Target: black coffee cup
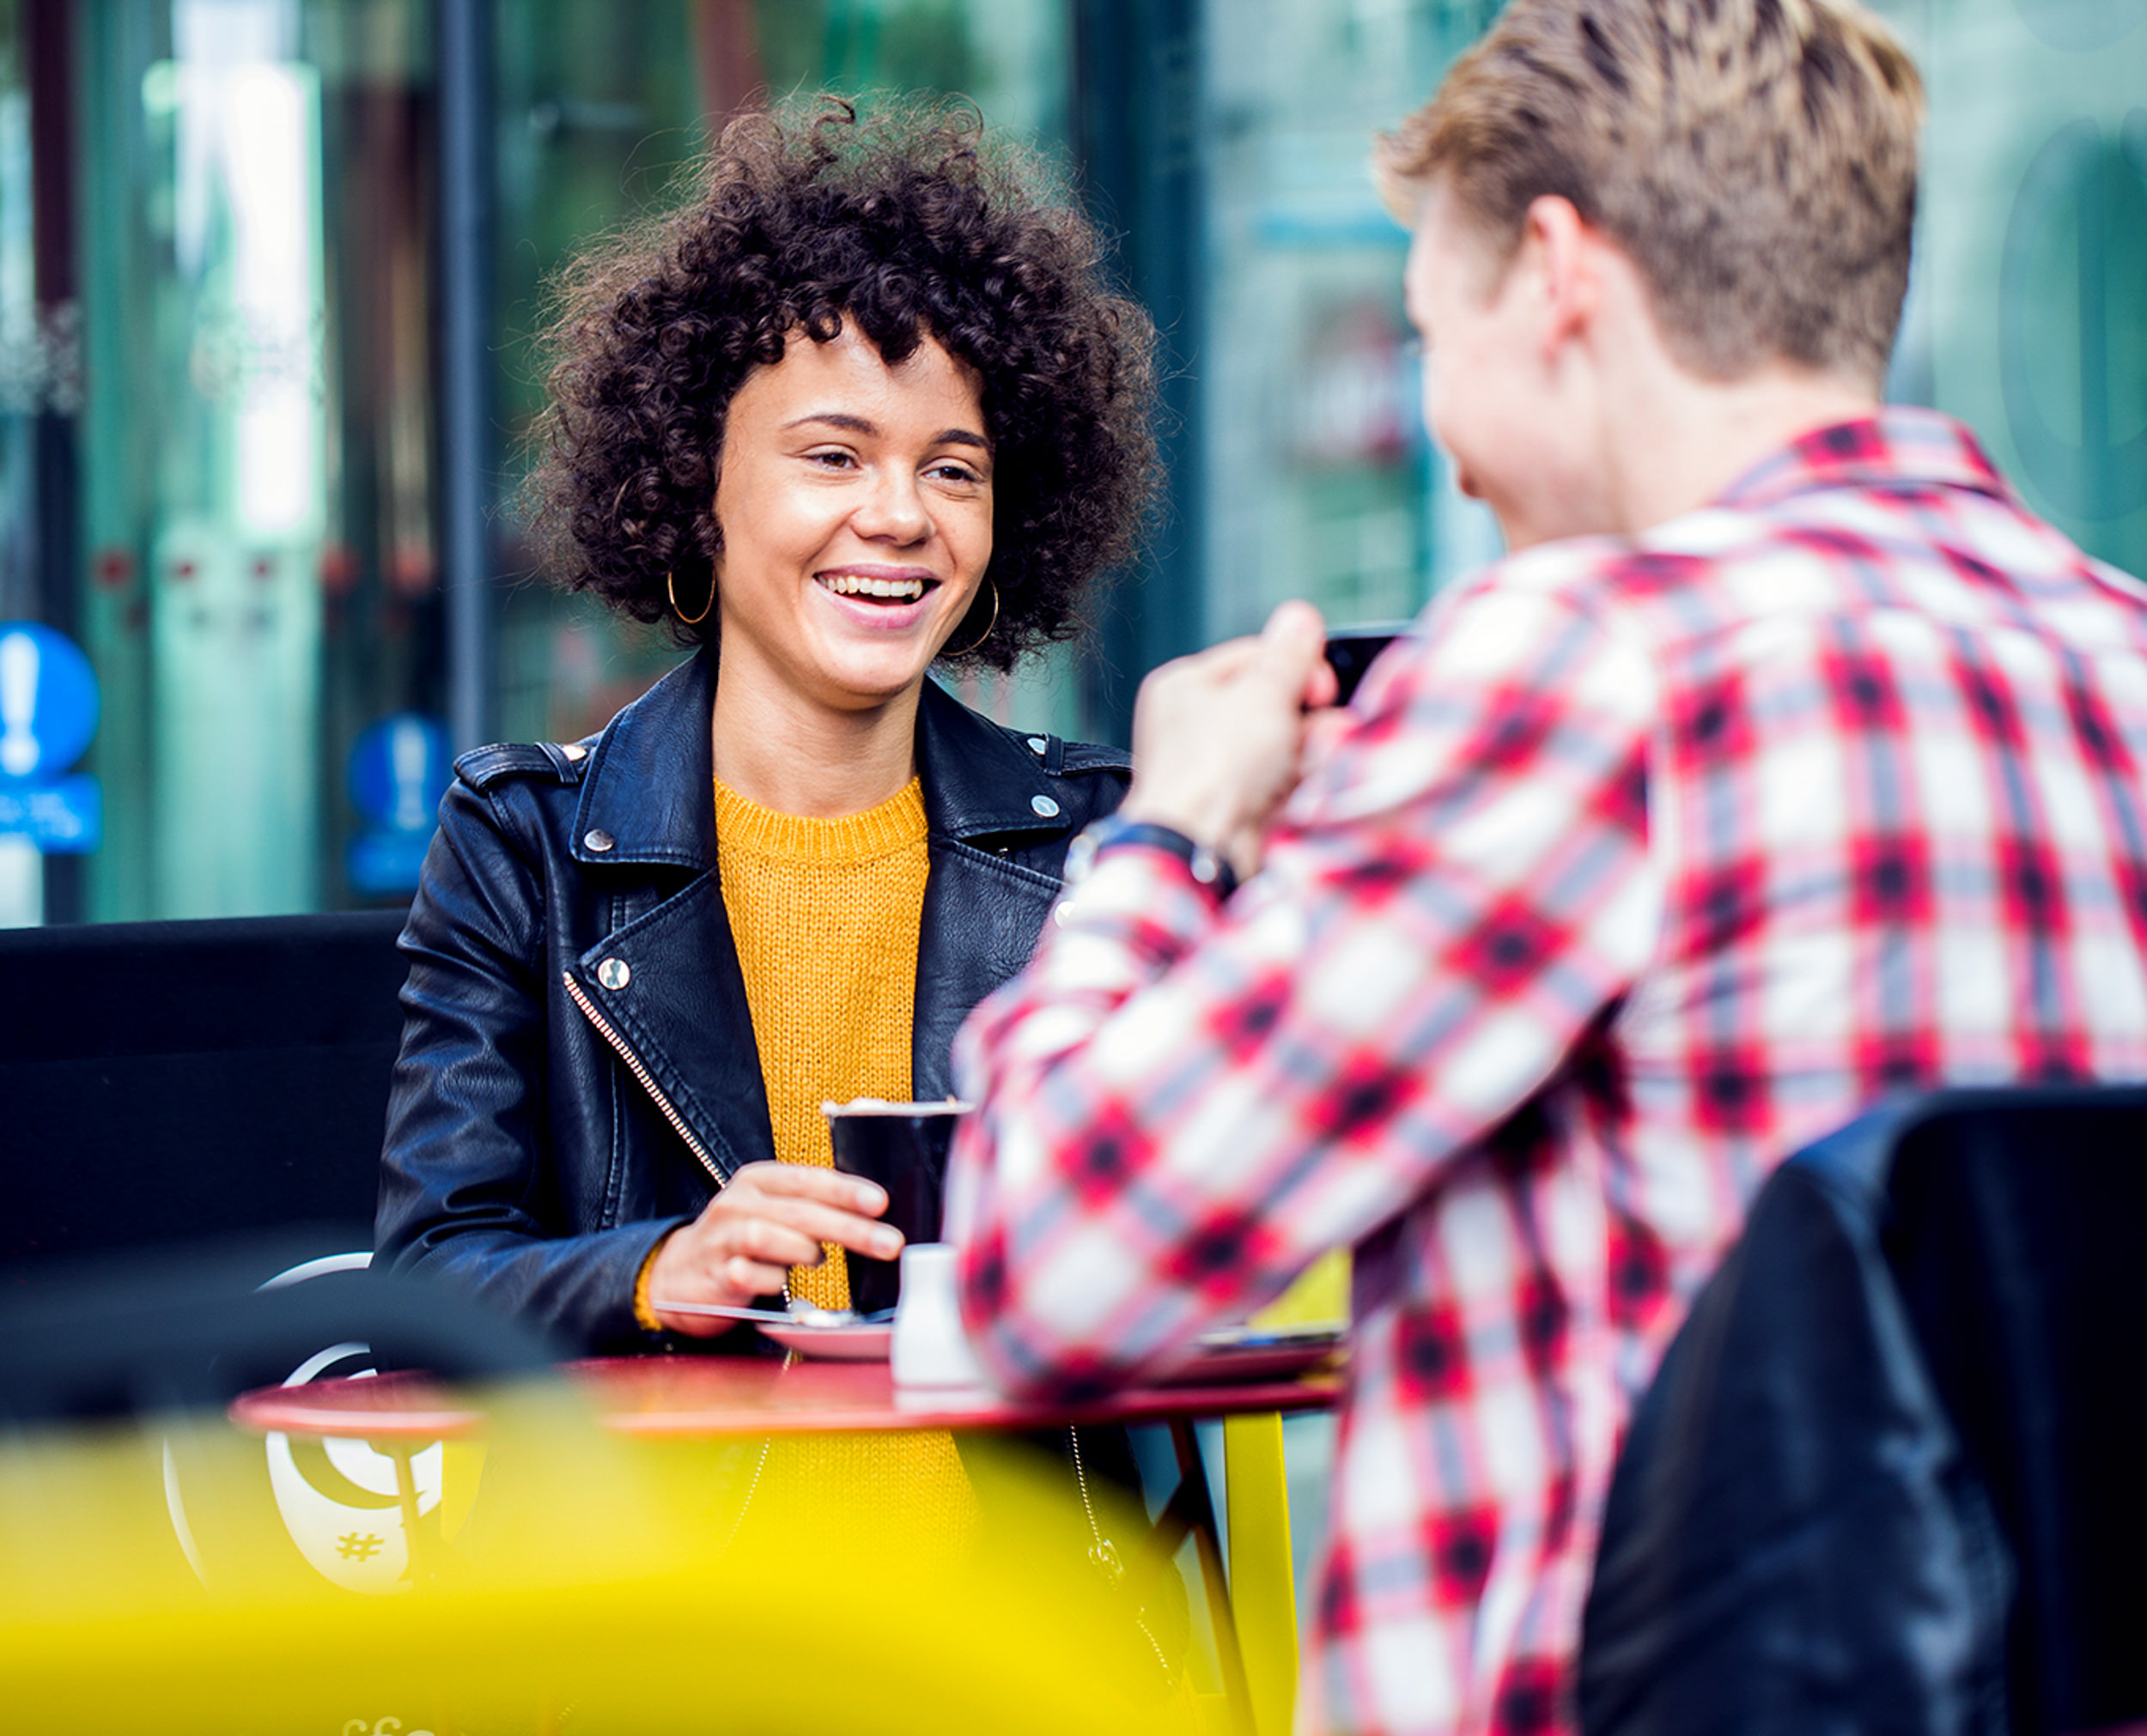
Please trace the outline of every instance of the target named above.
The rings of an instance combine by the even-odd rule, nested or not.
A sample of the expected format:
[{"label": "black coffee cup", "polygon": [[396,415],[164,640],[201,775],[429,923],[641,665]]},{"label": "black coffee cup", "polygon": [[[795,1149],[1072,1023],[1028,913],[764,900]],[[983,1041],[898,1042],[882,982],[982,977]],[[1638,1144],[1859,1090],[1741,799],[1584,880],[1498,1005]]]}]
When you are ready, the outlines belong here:
[{"label": "black coffee cup", "polygon": [[1396,637],[1411,630],[1408,622],[1398,622],[1333,628],[1326,635],[1325,654],[1337,677],[1336,705],[1347,705],[1374,660]]},{"label": "black coffee cup", "polygon": [[[836,1168],[873,1181],[885,1190],[890,1202],[884,1219],[901,1231],[907,1243],[929,1243],[940,1239],[946,1158],[955,1124],[969,1106],[952,1100],[925,1103],[860,1099],[846,1104],[824,1103]],[[894,1307],[899,1294],[899,1262],[877,1260],[848,1249],[845,1254],[852,1308],[868,1314]]]}]

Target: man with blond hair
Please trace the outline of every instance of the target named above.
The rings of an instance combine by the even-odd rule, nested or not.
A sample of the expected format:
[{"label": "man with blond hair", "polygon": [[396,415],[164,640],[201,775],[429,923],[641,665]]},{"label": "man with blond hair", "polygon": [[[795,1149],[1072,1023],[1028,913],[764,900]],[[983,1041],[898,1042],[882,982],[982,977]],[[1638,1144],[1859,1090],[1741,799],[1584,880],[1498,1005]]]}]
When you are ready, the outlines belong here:
[{"label": "man with blond hair", "polygon": [[1355,1247],[1354,1346],[1305,1680],[1311,1721],[1348,1732],[1568,1731],[1581,1613],[1613,1463],[1637,1397],[1773,1166],[1901,1087],[2147,1076],[2147,601],[2025,511],[1957,424],[1880,401],[1909,265],[1921,87],[1902,49],[1851,0],[1516,0],[1426,106],[1380,143],[1378,173],[1414,235],[1405,287],[1426,346],[1429,421],[1467,489],[1496,509],[1511,554],[1438,599],[1338,713],[1313,611],[1285,604],[1262,634],[1159,671],[1141,692],[1128,798],[1099,829],[1030,969],[976,1013],[957,1049],[961,1084],[982,1104],[957,1146],[949,1223],[964,1251],[964,1311],[983,1360],[1011,1387],[1092,1392],[1165,1363],[1199,1332],[1272,1298],[1323,1248]]}]

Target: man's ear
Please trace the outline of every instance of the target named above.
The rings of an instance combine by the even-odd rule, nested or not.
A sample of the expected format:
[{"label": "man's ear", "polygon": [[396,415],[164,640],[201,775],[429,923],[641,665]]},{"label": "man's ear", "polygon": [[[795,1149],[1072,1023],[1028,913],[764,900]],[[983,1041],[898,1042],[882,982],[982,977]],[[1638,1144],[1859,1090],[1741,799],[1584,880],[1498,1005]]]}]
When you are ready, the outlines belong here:
[{"label": "man's ear", "polygon": [[1536,277],[1535,290],[1542,316],[1540,337],[1544,360],[1548,362],[1566,343],[1585,333],[1593,324],[1600,307],[1602,287],[1598,252],[1602,241],[1570,201],[1561,196],[1544,195],[1533,199],[1524,217],[1523,244]]}]

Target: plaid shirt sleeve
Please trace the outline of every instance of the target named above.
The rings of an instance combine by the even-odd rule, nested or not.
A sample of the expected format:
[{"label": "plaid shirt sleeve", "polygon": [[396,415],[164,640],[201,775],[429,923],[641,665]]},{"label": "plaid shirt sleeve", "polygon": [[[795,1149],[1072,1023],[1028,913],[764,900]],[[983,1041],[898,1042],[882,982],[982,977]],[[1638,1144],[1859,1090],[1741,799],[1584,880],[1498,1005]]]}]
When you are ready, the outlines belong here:
[{"label": "plaid shirt sleeve", "polygon": [[1511,561],[1433,608],[1421,633],[1389,653],[1359,696],[1356,722],[1293,798],[1261,873],[1222,907],[1169,853],[1128,846],[1109,853],[1062,901],[1028,970],[977,1009],[957,1042],[957,1079],[981,1110],[960,1131],[950,1178],[949,1236],[961,1244],[964,1313],[985,1362],[1013,1389],[1078,1392],[1113,1384],[1163,1362],[1197,1332],[1269,1300],[1323,1249],[1354,1243],[1420,1198],[1555,1071],[1578,1035],[1634,980],[1657,940],[1662,895],[1646,848],[1646,754],[1657,705],[1655,671],[1637,645],[1550,586],[1517,584]]}]

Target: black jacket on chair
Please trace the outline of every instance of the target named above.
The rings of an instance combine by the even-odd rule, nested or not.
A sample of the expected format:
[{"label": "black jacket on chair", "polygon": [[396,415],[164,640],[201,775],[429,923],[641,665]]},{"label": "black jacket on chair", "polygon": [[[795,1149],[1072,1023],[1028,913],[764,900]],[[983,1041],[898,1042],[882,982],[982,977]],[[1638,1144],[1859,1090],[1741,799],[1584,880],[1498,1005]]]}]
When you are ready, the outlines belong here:
[{"label": "black jacket on chair", "polygon": [[[384,1262],[451,1279],[590,1351],[657,1348],[632,1314],[634,1279],[660,1236],[695,1215],[740,1165],[775,1156],[762,1070],[718,877],[709,731],[715,665],[706,650],[671,673],[586,744],[490,747],[461,757],[400,947],[411,962],[383,1157],[376,1239]],[[916,734],[930,859],[915,993],[911,1083],[920,1100],[949,1094],[951,1039],[968,1011],[1024,965],[1058,892],[1066,847],[1080,828],[1117,806],[1129,775],[1122,753],[1002,730],[926,682]]]},{"label": "black jacket on chair", "polygon": [[1999,1654],[2010,1571],[1987,1506],[1933,1384],[1881,1248],[1889,1121],[1874,1117],[1800,1152],[1778,1168],[1758,1194],[1743,1236],[1699,1297],[1637,1411],[1612,1484],[1584,1621],[1578,1697],[1584,1736],[1789,1736],[1852,1732],[1882,1736],[2001,1736],[2006,1729]]},{"label": "black jacket on chair", "polygon": [[2074,1084],[1944,1090],[1891,1103],[1785,1162],[1760,1192],[1743,1239],[1699,1297],[1638,1410],[1611,1488],[1586,1615],[1578,1681],[1586,1736],[1791,1736],[1834,1731],[1926,1736],[2026,1736],[2147,1728],[2147,1653],[2141,1638],[2141,1564],[2147,1547],[2147,1084]]}]

